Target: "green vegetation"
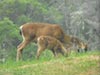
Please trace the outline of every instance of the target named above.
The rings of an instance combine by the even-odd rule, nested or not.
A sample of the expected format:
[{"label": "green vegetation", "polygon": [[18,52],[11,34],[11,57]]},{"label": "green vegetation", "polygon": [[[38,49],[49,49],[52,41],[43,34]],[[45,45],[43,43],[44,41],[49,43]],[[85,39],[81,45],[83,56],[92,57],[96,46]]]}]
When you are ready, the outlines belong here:
[{"label": "green vegetation", "polygon": [[[95,49],[100,49],[100,44],[99,39],[100,41],[100,34],[99,36],[100,30],[99,21],[97,17],[99,13],[99,6],[98,6],[100,2],[97,2],[97,0],[86,0],[88,1],[82,0],[74,0],[76,1],[70,0],[0,0],[0,75],[100,75],[99,71],[98,71],[100,68],[100,63],[99,65],[100,59],[100,53],[99,51],[95,51]],[[20,36],[19,31],[19,27],[23,24],[28,22],[40,22],[55,23],[61,25],[61,26],[65,33],[67,33],[70,35],[74,35],[85,41],[89,45],[89,49],[94,51],[89,52],[85,53],[75,54],[74,52],[67,58],[61,56],[57,58],[54,58],[53,54],[49,51],[46,51],[42,53],[39,60],[36,60],[35,56],[36,56],[37,45],[36,45],[33,43],[32,43],[26,47],[23,51],[23,61],[16,62],[15,59],[16,59],[16,55],[17,47],[20,43],[22,40],[22,36]]]},{"label": "green vegetation", "polygon": [[[55,23],[61,25],[61,26],[65,33],[69,34],[70,35],[74,35],[80,38],[84,41],[89,44],[89,49],[91,50],[100,49],[99,47],[100,42],[99,41],[100,37],[99,36],[99,31],[95,32],[96,25],[95,21],[93,24],[92,21],[92,20],[96,20],[94,19],[96,18],[92,19],[91,14],[93,16],[97,16],[94,14],[98,12],[95,9],[96,9],[95,7],[97,2],[96,2],[93,0],[89,2],[88,2],[82,1],[84,0],[78,0],[75,2],[72,0],[36,0],[0,0],[0,63],[9,61],[10,60],[14,61],[16,57],[16,53],[17,47],[22,41],[22,38],[19,33],[19,27],[23,24],[29,22],[40,22]],[[37,48],[33,43],[31,45],[27,46],[28,47],[24,49],[23,54],[23,59],[25,60],[30,59],[28,60],[35,59],[35,56]],[[86,8],[87,2],[88,3],[89,3],[91,8],[92,7],[93,9],[90,9],[92,11],[90,12],[88,12],[89,9],[85,9],[82,8]],[[93,3],[93,2],[95,3],[91,6],[91,3]],[[88,13],[84,13],[85,10]],[[96,27],[99,29],[100,29],[99,26]],[[90,7],[87,6],[87,7],[88,8]],[[90,16],[86,16],[89,15],[90,15]],[[99,25],[98,23],[96,24]],[[84,5],[85,3],[86,5]],[[85,14],[87,15],[84,15]]]},{"label": "green vegetation", "polygon": [[77,54],[73,52],[70,56],[66,58],[67,57],[63,57],[61,56],[57,58],[55,58],[53,57],[51,52],[49,51],[47,51],[43,52],[49,55],[49,58],[42,55],[41,54],[41,58],[38,60],[34,59],[36,60],[21,61],[17,62],[13,61],[9,61],[5,63],[1,63],[0,66],[0,75],[100,75],[99,68],[100,70],[100,52],[98,51],[92,51],[90,52]]},{"label": "green vegetation", "polygon": [[[63,16],[62,17],[60,11],[58,12],[59,11],[54,9],[56,8],[50,7],[48,8],[47,2],[51,2],[49,1],[42,2],[38,0],[0,0],[0,62],[5,62],[11,60],[15,60],[16,56],[16,49],[19,44],[22,40],[22,38],[19,33],[19,27],[23,24],[29,22],[46,22],[45,20],[45,16],[47,19],[49,14],[49,16],[52,16],[53,12],[55,14],[55,18],[57,19],[51,20],[51,22],[60,22]],[[32,44],[29,46],[24,50],[25,56],[22,56],[24,57],[26,56],[27,57],[31,59],[32,57],[32,59],[36,56],[34,56],[36,52],[36,46],[35,48],[34,44]],[[28,58],[22,58],[25,60]]]}]

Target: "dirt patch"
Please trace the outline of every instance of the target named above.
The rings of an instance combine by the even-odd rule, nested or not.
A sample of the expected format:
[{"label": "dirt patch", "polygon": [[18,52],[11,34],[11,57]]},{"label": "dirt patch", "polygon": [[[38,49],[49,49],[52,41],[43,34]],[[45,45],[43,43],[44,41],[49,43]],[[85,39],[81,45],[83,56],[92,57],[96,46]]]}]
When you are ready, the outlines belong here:
[{"label": "dirt patch", "polygon": [[91,59],[96,60],[100,60],[100,56],[94,55],[92,55],[88,58]]}]

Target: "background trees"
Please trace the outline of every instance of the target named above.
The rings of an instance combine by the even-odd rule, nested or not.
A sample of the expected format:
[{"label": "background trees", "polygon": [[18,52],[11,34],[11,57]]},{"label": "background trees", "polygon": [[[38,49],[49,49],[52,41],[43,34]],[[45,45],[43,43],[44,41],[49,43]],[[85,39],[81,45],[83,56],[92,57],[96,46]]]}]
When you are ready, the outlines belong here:
[{"label": "background trees", "polygon": [[[80,38],[89,44],[90,51],[91,50],[93,50],[100,49],[100,41],[99,43],[100,35],[100,3],[99,5],[100,1],[98,0],[0,0],[0,60],[5,60],[9,58],[12,58],[16,56],[14,53],[16,53],[16,48],[22,38],[21,37],[19,34],[19,26],[25,23],[30,22],[40,22],[55,23],[60,24],[63,29],[67,34],[76,36]],[[32,50],[35,46],[33,48],[33,43],[31,47],[26,49],[27,54],[28,54],[27,50],[31,50],[30,51],[30,57],[35,53]],[[31,54],[32,52],[33,52],[33,54]]]}]

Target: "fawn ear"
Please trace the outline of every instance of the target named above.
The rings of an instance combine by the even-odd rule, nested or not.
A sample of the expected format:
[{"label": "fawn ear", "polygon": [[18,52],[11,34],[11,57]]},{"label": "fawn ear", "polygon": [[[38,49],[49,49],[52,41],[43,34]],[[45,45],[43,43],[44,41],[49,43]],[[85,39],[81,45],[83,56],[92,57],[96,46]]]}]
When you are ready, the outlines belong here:
[{"label": "fawn ear", "polygon": [[41,37],[41,40],[44,40],[44,37]]},{"label": "fawn ear", "polygon": [[43,40],[47,38],[45,36],[41,36],[39,40]]}]

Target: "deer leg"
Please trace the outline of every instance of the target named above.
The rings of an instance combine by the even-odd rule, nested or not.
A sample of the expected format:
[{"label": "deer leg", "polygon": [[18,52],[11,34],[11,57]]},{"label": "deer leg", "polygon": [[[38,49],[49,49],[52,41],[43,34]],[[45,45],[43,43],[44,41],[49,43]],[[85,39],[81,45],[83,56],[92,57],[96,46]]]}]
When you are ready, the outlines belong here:
[{"label": "deer leg", "polygon": [[54,55],[54,57],[57,57],[57,52],[54,50],[52,50],[52,51]]},{"label": "deer leg", "polygon": [[36,59],[37,58],[38,60],[40,55],[45,49],[46,48],[39,47],[37,51]]},{"label": "deer leg", "polygon": [[67,49],[67,54],[70,55],[71,53],[71,48],[73,45],[71,43],[67,46],[66,51]]},{"label": "deer leg", "polygon": [[22,46],[23,42],[21,43],[16,47],[19,48]]},{"label": "deer leg", "polygon": [[85,51],[86,53],[88,49],[87,48],[86,46],[84,50],[85,50]]},{"label": "deer leg", "polygon": [[69,52],[69,49],[67,49],[63,46],[62,45],[61,52],[62,55],[67,57]]},{"label": "deer leg", "polygon": [[31,41],[24,40],[26,41],[24,41],[18,46],[17,51],[17,55],[16,60],[19,61],[22,55],[22,51],[25,46],[26,48],[26,45]]}]

